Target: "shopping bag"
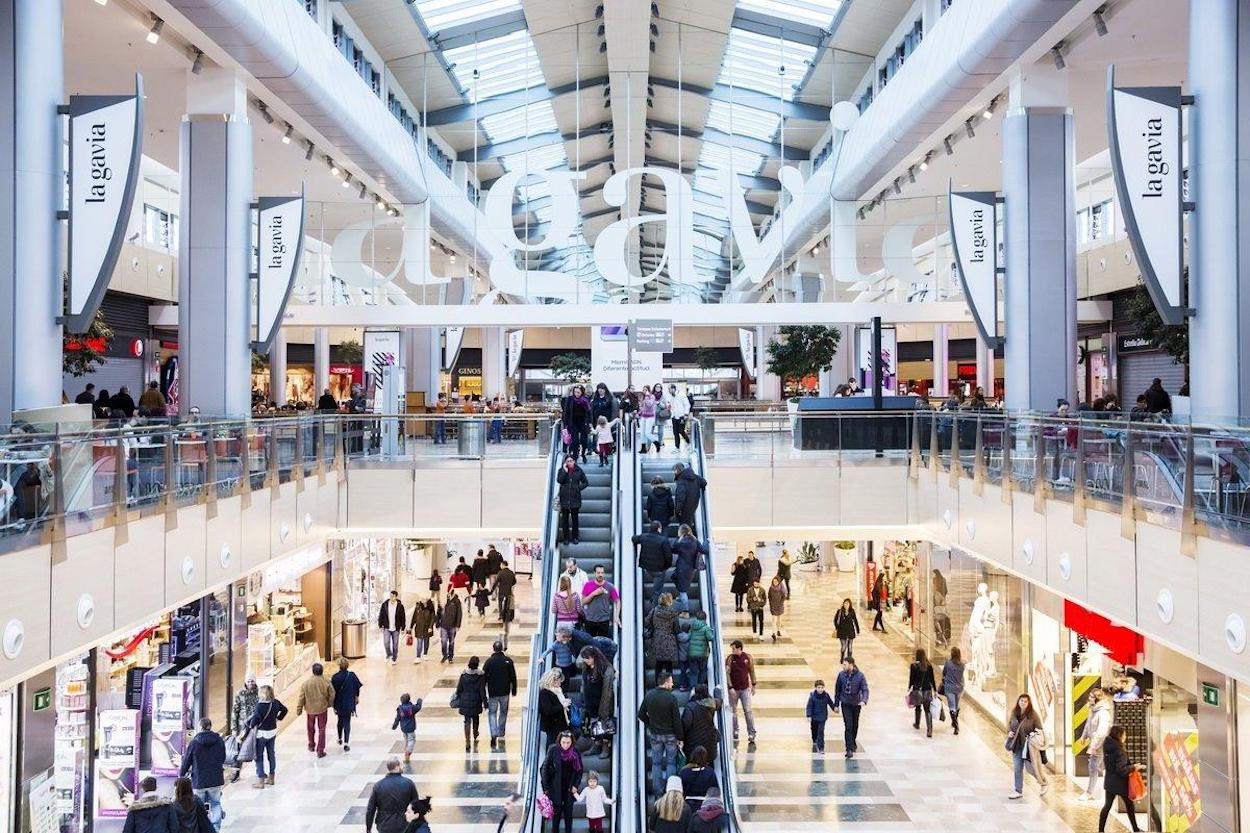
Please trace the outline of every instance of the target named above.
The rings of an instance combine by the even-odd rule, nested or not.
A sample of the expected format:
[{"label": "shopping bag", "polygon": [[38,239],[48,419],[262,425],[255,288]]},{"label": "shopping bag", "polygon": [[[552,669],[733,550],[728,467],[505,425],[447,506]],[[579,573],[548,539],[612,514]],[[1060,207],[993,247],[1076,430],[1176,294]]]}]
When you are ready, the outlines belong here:
[{"label": "shopping bag", "polygon": [[1135,769],[1131,771],[1128,777],[1128,793],[1130,800],[1135,802],[1145,797],[1147,791],[1145,782],[1141,772]]},{"label": "shopping bag", "polygon": [[408,646],[412,646],[414,643],[414,637],[412,633],[408,632],[405,638],[405,644]]},{"label": "shopping bag", "polygon": [[583,723],[583,713],[581,705],[577,703],[570,703],[569,708],[569,723],[572,728],[580,728]]},{"label": "shopping bag", "polygon": [[919,704],[918,693],[913,689],[908,692],[906,696],[905,701],[907,708],[913,709]]},{"label": "shopping bag", "polygon": [[459,709],[459,693],[457,692],[452,695],[449,701],[449,707],[452,709]]},{"label": "shopping bag", "polygon": [[255,760],[256,750],[256,729],[253,727],[245,730],[238,745],[236,760],[242,763],[251,762]]},{"label": "shopping bag", "polygon": [[562,428],[561,435],[562,444],[566,447],[572,445],[572,434],[568,428]]},{"label": "shopping bag", "polygon": [[591,729],[590,733],[592,737],[601,738],[613,736],[617,733],[617,722],[615,718],[607,718],[605,719],[595,719],[591,724]]},{"label": "shopping bag", "polygon": [[931,716],[935,722],[946,721],[946,710],[942,699],[936,697],[931,700],[930,706]]}]

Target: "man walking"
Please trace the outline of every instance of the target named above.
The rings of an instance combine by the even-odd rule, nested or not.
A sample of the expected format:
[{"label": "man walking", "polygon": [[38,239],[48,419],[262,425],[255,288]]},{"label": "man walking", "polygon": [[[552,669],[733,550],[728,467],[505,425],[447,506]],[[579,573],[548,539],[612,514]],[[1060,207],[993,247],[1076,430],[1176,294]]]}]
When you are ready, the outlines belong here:
[{"label": "man walking", "polygon": [[402,774],[403,764],[398,757],[391,757],[386,760],[387,774],[375,784],[370,794],[365,815],[366,833],[371,833],[375,824],[379,833],[403,833],[408,824],[406,814],[410,807],[415,813],[420,797],[414,782]]},{"label": "man walking", "polygon": [[606,581],[604,565],[599,565],[594,568],[594,578],[585,584],[582,590],[584,619],[586,632],[593,636],[612,638],[614,622],[619,627],[620,621],[621,602],[619,591],[610,583]]},{"label": "man walking", "polygon": [[442,662],[451,663],[454,659],[455,641],[458,630],[461,626],[463,609],[458,595],[455,590],[449,590],[447,600],[438,619],[442,657]]},{"label": "man walking", "polygon": [[224,783],[224,769],[226,757],[225,745],[220,735],[212,730],[212,720],[203,717],[199,722],[199,731],[190,742],[183,755],[180,771],[181,777],[190,777],[195,795],[200,798],[208,809],[209,816],[215,829],[220,830],[223,814],[221,796]]},{"label": "man walking", "polygon": [[400,632],[404,630],[407,624],[405,607],[399,599],[398,591],[392,590],[387,601],[383,603],[379,611],[378,624],[383,633],[384,645],[387,659],[393,664],[397,663]]},{"label": "man walking", "polygon": [[312,668],[312,676],[303,683],[300,690],[297,708],[297,715],[306,712],[308,750],[316,752],[318,758],[325,757],[325,743],[328,712],[335,699],[335,693],[332,685],[324,676],[324,666],[320,663],[313,663]]},{"label": "man walking", "polygon": [[857,748],[857,738],[861,708],[868,702],[869,690],[865,675],[857,668],[854,659],[848,655],[842,660],[842,670],[838,675],[835,683],[833,711],[841,711],[844,723],[844,741],[846,749],[844,756],[852,759]]},{"label": "man walking", "polygon": [[514,661],[506,655],[502,641],[494,641],[493,652],[484,663],[483,670],[485,675],[488,699],[488,723],[490,735],[490,748],[495,751],[506,733],[506,727],[510,698],[517,695],[517,676]]},{"label": "man walking", "polygon": [[741,702],[746,724],[749,744],[754,744],[756,739],[756,729],[752,705],[752,701],[756,685],[756,676],[752,658],[745,650],[741,640],[734,640],[731,644],[731,653],[726,659],[726,673],[729,689],[729,702],[733,716],[733,740],[738,740],[739,734],[738,703]]},{"label": "man walking", "polygon": [[651,582],[651,601],[653,606],[657,604],[672,561],[671,539],[662,534],[663,528],[661,521],[651,521],[648,531],[633,536],[631,540],[638,547],[637,566],[643,570],[645,580]]},{"label": "man walking", "polygon": [[123,828],[123,833],[177,833],[179,826],[178,818],[174,807],[170,799],[159,794],[156,777],[147,776],[140,781],[136,796],[127,809],[126,817]]},{"label": "man walking", "polygon": [[663,794],[667,777],[676,774],[676,757],[678,748],[684,740],[684,729],[676,697],[673,693],[674,680],[671,672],[659,676],[657,687],[650,690],[643,699],[638,714],[638,719],[647,727],[651,753],[651,776],[655,795]]},{"label": "man walking", "polygon": [[499,572],[495,575],[493,590],[497,600],[499,617],[499,621],[506,623],[512,621],[514,608],[514,590],[517,583],[516,575],[510,568],[508,561],[502,560]]},{"label": "man walking", "polygon": [[696,514],[702,495],[706,488],[707,482],[704,478],[694,472],[691,467],[678,463],[673,466],[675,480],[674,497],[674,504],[678,523],[696,527]]}]

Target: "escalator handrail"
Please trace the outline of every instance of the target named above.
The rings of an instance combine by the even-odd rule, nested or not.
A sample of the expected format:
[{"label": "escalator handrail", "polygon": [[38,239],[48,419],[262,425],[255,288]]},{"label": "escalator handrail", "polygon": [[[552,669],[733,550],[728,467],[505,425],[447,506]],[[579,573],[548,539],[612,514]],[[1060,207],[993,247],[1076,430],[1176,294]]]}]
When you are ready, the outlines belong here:
[{"label": "escalator handrail", "polygon": [[[732,717],[728,704],[723,635],[717,592],[715,551],[712,539],[708,501],[706,495],[700,502],[698,520],[701,534],[707,547],[706,568],[700,582],[701,601],[714,637],[709,642],[709,690],[721,692],[720,734],[719,751],[715,765],[726,814],[732,831],[738,831],[740,827],[736,810],[737,786],[732,756],[733,750],[730,740]],[[707,479],[706,460],[703,447],[701,422],[692,418],[694,432],[691,438],[696,449],[690,460],[698,474]]]},{"label": "escalator handrail", "polygon": [[[632,749],[630,774],[634,784],[633,798],[628,802],[635,816],[633,830],[645,831],[647,815],[646,778],[646,728],[636,716],[645,692],[645,653],[642,649],[643,630],[642,619],[644,586],[641,568],[637,565],[631,540],[629,550],[631,554],[631,567],[628,571],[632,581],[629,625],[633,633],[629,648],[633,661],[630,666],[633,670],[632,683],[623,693],[622,714],[624,720],[628,720],[631,728],[620,732],[622,736],[628,735]],[[643,530],[642,518],[643,506],[641,495],[643,485],[641,473],[641,455],[637,453],[636,423],[631,423],[630,439],[633,480],[631,494],[634,535]],[[626,667],[624,660],[621,667]]]},{"label": "escalator handrail", "polygon": [[[621,707],[624,688],[623,677],[619,670],[624,667],[620,660],[621,650],[626,643],[626,617],[621,615],[621,628],[614,631],[618,652],[615,699],[617,710],[618,736],[612,746],[612,789],[615,801],[612,807],[611,830],[631,830],[633,826],[630,810],[623,798],[629,795],[633,785],[628,778],[623,779],[623,761],[627,760],[622,749],[624,713]],[[624,592],[626,553],[624,537],[626,527],[624,499],[622,489],[623,466],[627,455],[624,450],[629,444],[626,425],[622,421],[618,433],[619,441],[614,452],[611,496],[613,557],[613,581],[621,598],[625,598]]]}]

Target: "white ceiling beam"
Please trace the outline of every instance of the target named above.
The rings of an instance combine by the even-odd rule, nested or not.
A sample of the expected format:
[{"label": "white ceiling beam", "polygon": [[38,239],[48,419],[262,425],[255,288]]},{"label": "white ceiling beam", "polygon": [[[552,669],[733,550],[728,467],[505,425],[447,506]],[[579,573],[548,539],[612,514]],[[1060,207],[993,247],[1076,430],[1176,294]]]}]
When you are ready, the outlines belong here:
[{"label": "white ceiling beam", "polygon": [[[621,171],[641,165],[645,157],[645,132],[647,117],[647,88],[650,69],[650,0],[615,0],[604,4],[603,20],[607,50],[610,91],[609,103],[614,127],[613,153],[616,171]],[[621,208],[621,217],[636,217],[641,201],[640,177],[632,177],[627,186],[626,199]]]}]

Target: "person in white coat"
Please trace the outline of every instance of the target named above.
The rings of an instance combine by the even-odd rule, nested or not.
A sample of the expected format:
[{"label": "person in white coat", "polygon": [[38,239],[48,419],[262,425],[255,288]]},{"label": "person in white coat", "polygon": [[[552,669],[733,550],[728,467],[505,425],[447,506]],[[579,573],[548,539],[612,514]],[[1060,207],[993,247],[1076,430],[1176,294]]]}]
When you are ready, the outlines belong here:
[{"label": "person in white coat", "polygon": [[680,451],[683,438],[690,445],[689,420],[692,408],[687,391],[679,391],[675,384],[670,384],[666,400],[670,405],[672,430],[676,449]]},{"label": "person in white coat", "polygon": [[1094,687],[1088,695],[1089,713],[1082,732],[1082,738],[1088,742],[1088,780],[1085,793],[1080,796],[1081,801],[1101,801],[1102,797],[1098,789],[1098,780],[1104,769],[1104,744],[1114,722],[1113,702],[1102,688]]}]

